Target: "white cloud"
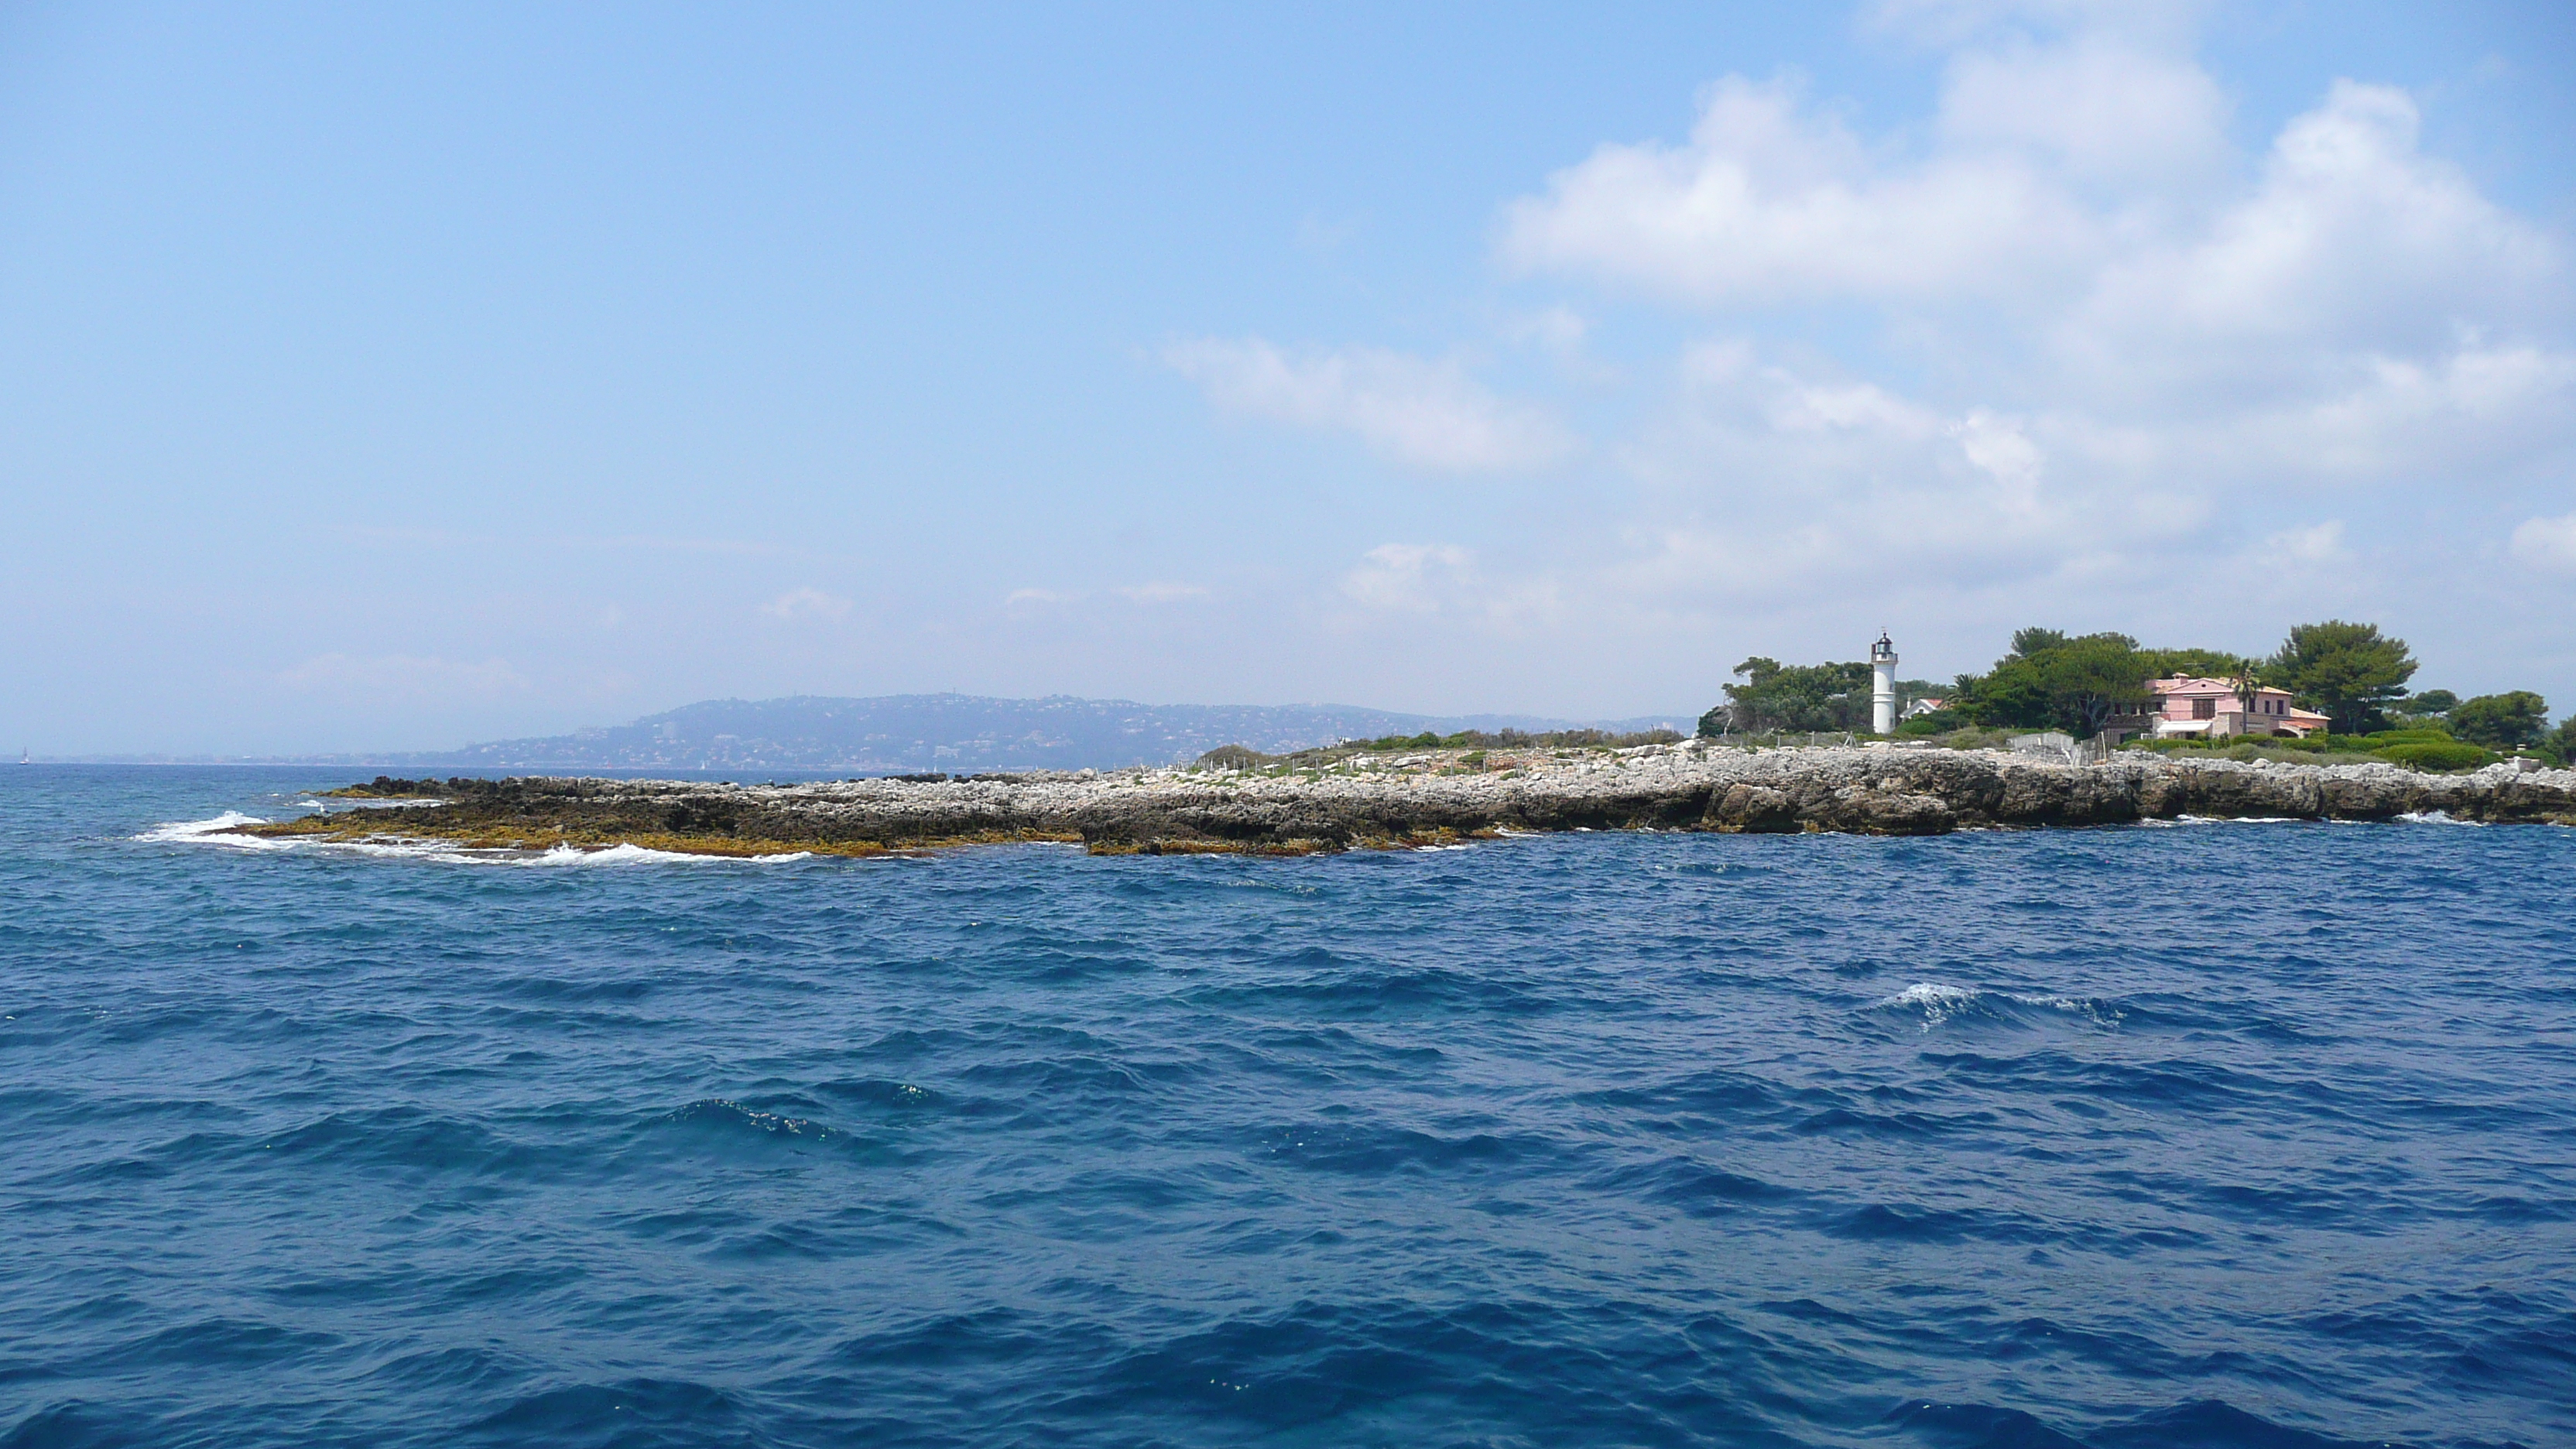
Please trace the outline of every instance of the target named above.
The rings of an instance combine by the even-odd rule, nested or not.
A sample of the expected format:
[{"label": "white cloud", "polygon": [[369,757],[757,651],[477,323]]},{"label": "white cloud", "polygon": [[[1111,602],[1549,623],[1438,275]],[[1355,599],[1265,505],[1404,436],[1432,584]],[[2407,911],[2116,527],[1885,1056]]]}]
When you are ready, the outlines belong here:
[{"label": "white cloud", "polygon": [[[1871,16],[1879,27],[1950,47],[1936,111],[1886,139],[1859,137],[1790,82],[1727,77],[1706,89],[1685,142],[1606,145],[1503,210],[1498,258],[1523,274],[1573,276],[1747,319],[1743,334],[1693,344],[1680,359],[1671,414],[1617,450],[1653,492],[1627,575],[1639,590],[1743,598],[1882,557],[1968,590],[2078,578],[2181,581],[2240,568],[2354,569],[2347,529],[2381,525],[2433,476],[2509,499],[2576,449],[2576,367],[2558,242],[2421,148],[2418,102],[2402,90],[2341,80],[2244,165],[2231,150],[2226,93],[2189,52],[2201,7],[2002,0],[1887,0]],[[1858,370],[1759,340],[1768,324],[1876,316],[1899,368],[1868,354]],[[2331,487],[2350,520],[2276,532],[2246,552],[2225,545],[2230,525],[2285,487]],[[2516,545],[2524,557],[2556,557],[2545,540]]]},{"label": "white cloud", "polygon": [[1772,393],[1768,410],[1773,425],[1784,433],[1871,431],[1899,437],[1925,438],[1945,430],[1936,412],[1866,382],[1804,383],[1775,368],[1765,374],[1778,388]]},{"label": "white cloud", "polygon": [[1515,201],[1506,211],[1500,254],[1508,265],[1526,272],[1567,271],[1700,303],[1770,303],[1826,297],[1929,298],[2027,287],[2035,274],[2061,272],[2096,248],[2093,221],[2019,157],[2001,150],[1958,150],[1909,167],[1883,167],[1877,154],[1832,120],[1801,115],[1795,86],[1727,77],[1709,88],[1687,144],[1603,145],[1590,158],[1551,177],[1546,196]]},{"label": "white cloud", "polygon": [[1950,65],[1936,125],[1944,143],[1960,149],[1999,148],[2040,157],[2073,183],[2119,185],[2189,183],[2214,173],[2228,158],[2225,126],[2230,108],[2214,78],[2187,57],[2155,51],[2095,32],[2062,46],[2013,42],[1998,48],[1961,53]]},{"label": "white cloud", "polygon": [[2046,455],[2029,439],[2021,426],[1980,409],[1970,412],[1949,430],[1959,441],[1966,459],[2018,495],[2036,491]]},{"label": "white cloud", "polygon": [[1682,358],[1675,410],[1625,454],[1656,499],[1650,521],[1639,521],[1631,562],[1605,572],[1601,588],[1674,601],[1825,599],[1862,585],[1972,591],[2136,573],[2132,559],[2187,539],[2208,517],[2205,499],[2160,483],[2133,437],[2062,414],[2013,414],[1977,406],[1950,414],[1871,382],[1806,377],[1784,365],[1762,363],[1750,345],[1734,340],[1694,346]]},{"label": "white cloud", "polygon": [[1346,625],[1442,618],[1499,637],[1515,637],[1562,620],[1564,590],[1558,578],[1546,573],[1515,577],[1492,577],[1481,570],[1470,550],[1450,544],[1388,543],[1367,551],[1360,566],[1342,576],[1340,589],[1344,602],[1357,610],[1341,620]]},{"label": "white cloud", "polygon": [[2204,455],[2194,466],[2215,473],[2231,462],[2240,471],[2285,479],[2385,482],[2424,472],[2485,474],[2565,445],[2576,433],[2576,354],[2527,345],[2485,348],[2472,343],[2455,352],[2420,361],[2379,354],[2335,359],[2328,389],[2292,395],[2276,404],[2173,429],[2175,456]]},{"label": "white cloud", "polygon": [[2511,538],[2511,553],[2517,560],[2536,567],[2559,571],[2576,572],[2576,513],[2558,517],[2533,517],[2517,527]]},{"label": "white cloud", "polygon": [[2352,561],[2352,555],[2345,545],[2345,528],[2341,520],[2330,520],[2315,525],[2287,530],[2268,537],[2255,555],[2259,559],[2281,568],[2309,568],[2346,565]]},{"label": "white cloud", "polygon": [[1291,355],[1262,339],[1202,339],[1175,343],[1165,350],[1166,362],[1199,385],[1221,410],[1356,434],[1383,453],[1414,466],[1449,472],[1515,471],[1546,466],[1571,452],[1575,441],[1547,411],[1497,398],[1473,380],[1457,359],[1435,361],[1373,347]]},{"label": "white cloud", "polygon": [[2538,229],[2487,200],[2457,168],[2420,152],[2417,103],[2402,90],[2343,81],[2276,136],[2251,184],[2233,180],[2221,89],[2190,57],[2100,28],[2045,44],[2014,35],[1955,55],[1926,147],[1867,141],[1801,104],[1795,85],[1727,77],[1708,88],[1686,143],[1609,144],[1504,209],[1499,258],[1524,273],[1567,273],[1705,306],[1769,308],[1812,302],[1890,306],[1920,351],[2024,388],[2086,387],[2102,402],[2257,402],[2335,383],[2363,353],[2429,361],[2461,345],[2462,328],[2504,334],[2565,311],[2559,248]]},{"label": "white cloud", "polygon": [[2241,400],[2335,386],[2358,365],[2383,356],[2428,361],[2462,347],[2462,329],[2520,330],[2558,309],[2558,257],[2543,234],[2486,200],[2456,169],[2417,151],[2418,109],[2402,90],[2339,81],[2321,106],[2292,120],[2273,144],[2257,186],[2191,236],[2137,247],[2107,263],[2087,300],[2067,313],[2056,334],[2056,350],[2103,383],[2184,398]]},{"label": "white cloud", "polygon": [[1390,543],[1369,550],[1362,565],[1344,576],[1341,589],[1346,596],[1370,611],[1424,613],[1436,611],[1468,576],[1472,555],[1458,546]]},{"label": "white cloud", "polygon": [[853,607],[852,601],[809,587],[801,587],[780,595],[759,607],[762,613],[781,621],[794,622],[814,620],[839,621],[848,617]]}]

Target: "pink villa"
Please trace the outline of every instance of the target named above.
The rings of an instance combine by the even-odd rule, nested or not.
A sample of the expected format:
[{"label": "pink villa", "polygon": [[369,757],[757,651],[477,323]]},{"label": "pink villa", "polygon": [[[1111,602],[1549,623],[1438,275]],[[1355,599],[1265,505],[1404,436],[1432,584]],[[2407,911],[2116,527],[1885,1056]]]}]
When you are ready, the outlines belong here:
[{"label": "pink villa", "polygon": [[2152,727],[2155,738],[2201,735],[2219,737],[2249,734],[2304,736],[2329,726],[2329,716],[2294,707],[2288,691],[2265,687],[2254,691],[2250,724],[2246,704],[2230,681],[2215,678],[2177,677],[2150,681]]}]

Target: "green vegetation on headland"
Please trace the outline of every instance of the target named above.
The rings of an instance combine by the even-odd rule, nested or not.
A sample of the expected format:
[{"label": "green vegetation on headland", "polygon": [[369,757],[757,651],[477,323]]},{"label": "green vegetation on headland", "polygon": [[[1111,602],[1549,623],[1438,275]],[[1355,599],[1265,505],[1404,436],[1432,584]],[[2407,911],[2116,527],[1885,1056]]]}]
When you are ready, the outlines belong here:
[{"label": "green vegetation on headland", "polygon": [[1684,737],[1671,729],[1616,734],[1594,729],[1535,732],[1508,729],[1497,731],[1467,730],[1444,735],[1431,732],[1340,743],[1282,754],[1265,754],[1241,745],[1226,745],[1203,753],[1194,763],[1197,769],[1276,772],[1326,769],[1365,757],[1426,751],[1466,752],[1456,762],[1468,770],[1480,766],[1491,751],[1609,751],[1680,742]]},{"label": "green vegetation on headland", "polygon": [[2407,728],[2360,736],[2317,734],[2304,739],[2285,737],[2226,738],[2213,741],[2182,739],[2133,741],[2122,747],[2187,758],[2222,758],[2246,761],[2263,759],[2300,763],[2346,763],[2376,759],[2420,770],[2453,770],[2475,768],[2494,762],[2500,756],[2476,744],[2460,740],[2437,728]]},{"label": "green vegetation on headland", "polygon": [[[2419,666],[2404,641],[2384,635],[2374,624],[2333,621],[2295,626],[2272,655],[2259,659],[2199,647],[2145,648],[2129,635],[2108,632],[2077,636],[2040,627],[2015,633],[2008,653],[1982,674],[1962,674],[1946,687],[1924,680],[1898,680],[1898,708],[1908,713],[1895,737],[1961,748],[1998,746],[2017,733],[2057,730],[2081,741],[2109,731],[2124,737],[2147,734],[2152,679],[2186,676],[2224,680],[2249,705],[2264,688],[2287,692],[2296,706],[2328,717],[2328,730],[2307,738],[2234,736],[2215,740],[2137,739],[2126,746],[2170,754],[2327,762],[2336,756],[2379,759],[2421,770],[2473,769],[2508,753],[2527,753],[2559,765],[2576,757],[2576,715],[2551,730],[2543,696],[2521,690],[2463,700],[2447,690],[2406,692]],[[1700,737],[1757,743],[1786,743],[1818,733],[1869,739],[1871,672],[1863,661],[1796,666],[1758,655],[1737,666],[1724,698],[1699,721]]]}]

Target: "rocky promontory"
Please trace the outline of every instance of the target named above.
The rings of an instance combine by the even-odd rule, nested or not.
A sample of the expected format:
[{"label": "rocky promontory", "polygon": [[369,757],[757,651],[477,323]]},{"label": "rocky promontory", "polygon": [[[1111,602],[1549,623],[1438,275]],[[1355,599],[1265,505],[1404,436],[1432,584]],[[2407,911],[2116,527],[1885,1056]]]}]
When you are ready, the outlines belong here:
[{"label": "rocky promontory", "polygon": [[239,828],[254,835],[337,840],[428,838],[499,850],[619,845],[738,855],[807,850],[854,855],[1010,841],[1075,841],[1098,853],[1300,853],[1427,844],[1515,832],[1625,830],[1932,835],[1961,829],[2107,825],[2184,816],[2378,821],[2437,812],[2462,821],[2576,824],[2576,773],[2513,760],[2463,775],[2428,774],[2384,763],[2308,765],[2119,754],[2103,764],[2072,764],[1997,751],[1885,746],[1748,749],[1698,741],[1623,749],[1356,753],[1319,767],[1170,768],[749,785],[589,778],[380,780],[339,793],[368,798],[367,807]]}]

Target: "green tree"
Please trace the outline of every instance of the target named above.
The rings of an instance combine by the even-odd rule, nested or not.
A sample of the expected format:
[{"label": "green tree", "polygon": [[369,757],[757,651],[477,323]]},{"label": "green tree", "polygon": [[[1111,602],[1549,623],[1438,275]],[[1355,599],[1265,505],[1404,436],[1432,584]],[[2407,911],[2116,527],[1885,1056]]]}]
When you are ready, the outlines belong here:
[{"label": "green tree", "polygon": [[2263,686],[2260,678],[2261,662],[2250,658],[2239,658],[2232,661],[2225,673],[2219,676],[2227,680],[2242,707],[2242,719],[2249,730],[2256,715],[2256,702]]},{"label": "green tree", "polygon": [[1991,727],[2045,728],[2049,721],[2049,702],[2044,682],[2037,667],[2025,660],[2008,656],[1985,675],[1961,674],[1955,678],[1948,707],[1976,725]]},{"label": "green tree", "polygon": [[1702,732],[1708,734],[1711,717],[1739,731],[1803,730],[1808,731],[1864,729],[1868,727],[1870,668],[1865,662],[1841,662],[1807,666],[1785,666],[1772,658],[1756,656],[1738,665],[1732,673],[1744,677],[1744,683],[1726,685],[1727,703],[1702,720]]},{"label": "green tree", "polygon": [[2228,652],[2198,648],[2143,650],[2152,678],[2175,677],[2230,678],[2242,657]]},{"label": "green tree", "polygon": [[2541,741],[2540,751],[2559,767],[2567,767],[2576,763],[2576,715],[2572,715]]},{"label": "green tree", "polygon": [[2112,715],[2144,710],[2149,698],[2145,685],[2150,675],[2147,662],[2140,654],[2134,639],[2116,633],[2101,633],[2070,640],[2045,662],[2054,717],[2079,738],[2089,738],[2100,731]]},{"label": "green tree", "polygon": [[2451,691],[2436,689],[2417,693],[2397,702],[2395,710],[2411,716],[2433,718],[2445,716],[2460,703],[2460,697]]},{"label": "green tree", "polygon": [[2265,682],[2289,690],[2301,705],[2328,714],[2336,734],[2363,734],[2385,723],[2383,708],[2404,696],[2406,683],[2419,667],[2403,640],[2384,636],[2376,625],[2334,620],[2297,626],[2263,668]]},{"label": "green tree", "polygon": [[2461,702],[2447,712],[2450,729],[2458,738],[2498,748],[2514,748],[2540,743],[2547,731],[2547,703],[2541,695],[2528,691],[2514,691],[2500,694],[2479,696]]},{"label": "green tree", "polygon": [[1962,675],[1957,682],[1953,707],[1979,724],[2005,727],[2060,728],[2082,739],[2097,734],[2112,715],[2144,707],[2155,660],[2126,635],[2105,633],[2071,637],[2060,631],[2034,628],[2015,633],[2012,651],[1984,676]]}]

